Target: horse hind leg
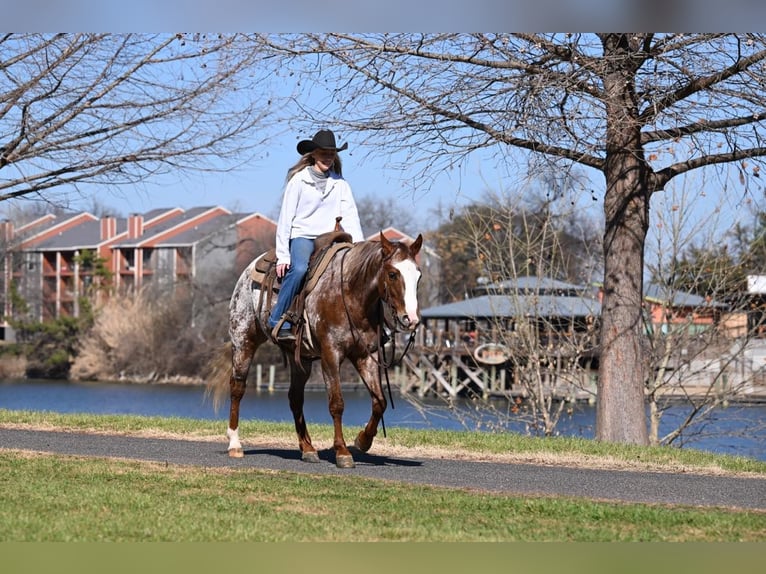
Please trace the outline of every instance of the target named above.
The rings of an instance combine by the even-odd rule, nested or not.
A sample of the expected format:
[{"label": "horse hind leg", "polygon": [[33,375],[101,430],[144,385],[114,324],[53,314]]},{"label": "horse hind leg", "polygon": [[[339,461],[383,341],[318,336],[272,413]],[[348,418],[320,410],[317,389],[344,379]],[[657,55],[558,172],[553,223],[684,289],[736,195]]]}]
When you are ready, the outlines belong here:
[{"label": "horse hind leg", "polygon": [[245,394],[248,374],[253,357],[258,347],[265,339],[265,335],[257,333],[263,337],[248,338],[243,344],[232,347],[232,368],[229,381],[230,391],[230,400],[229,423],[226,434],[229,441],[227,452],[230,458],[242,458],[244,454],[239,435],[239,417],[241,401]]},{"label": "horse hind leg", "polygon": [[230,401],[229,424],[226,433],[229,442],[227,451],[230,458],[243,458],[244,452],[239,437],[239,431],[238,433],[240,403],[245,393],[246,387],[246,379],[239,379],[233,371],[230,378]]}]

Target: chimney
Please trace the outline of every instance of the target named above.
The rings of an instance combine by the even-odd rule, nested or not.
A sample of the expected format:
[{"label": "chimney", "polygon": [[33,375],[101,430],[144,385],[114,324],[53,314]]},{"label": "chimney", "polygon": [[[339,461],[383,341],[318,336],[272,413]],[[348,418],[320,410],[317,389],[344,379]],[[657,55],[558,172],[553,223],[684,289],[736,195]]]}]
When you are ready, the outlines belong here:
[{"label": "chimney", "polygon": [[100,219],[100,239],[102,242],[113,238],[116,234],[116,218],[111,216],[105,216]]},{"label": "chimney", "polygon": [[14,224],[9,220],[5,219],[0,222],[0,242],[6,245],[10,243],[13,239],[15,234],[14,231]]},{"label": "chimney", "polygon": [[128,217],[127,223],[128,227],[127,231],[129,239],[133,239],[141,237],[143,234],[143,216],[140,214],[133,214]]}]

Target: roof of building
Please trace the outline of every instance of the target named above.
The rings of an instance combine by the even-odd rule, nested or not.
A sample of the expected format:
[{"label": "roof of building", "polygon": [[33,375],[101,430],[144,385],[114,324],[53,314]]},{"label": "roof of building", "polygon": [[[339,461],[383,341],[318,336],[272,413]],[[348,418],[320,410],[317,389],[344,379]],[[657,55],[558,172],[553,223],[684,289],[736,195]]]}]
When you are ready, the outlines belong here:
[{"label": "roof of building", "polygon": [[[192,227],[179,232],[166,239],[158,241],[155,246],[161,247],[193,245],[208,236],[225,228],[235,225],[240,217],[234,213],[227,215],[220,215],[214,218],[202,222]],[[141,238],[145,241],[147,238]]]},{"label": "roof of building", "polygon": [[[111,247],[118,248],[129,248],[149,244],[156,247],[163,247],[192,245],[220,230],[256,216],[276,225],[272,220],[257,213],[232,213],[221,207],[196,207],[184,211],[179,208],[157,208],[138,215],[142,218],[144,225],[140,236],[135,238],[127,238],[128,218],[113,218],[116,224]],[[40,220],[34,227],[30,237],[21,237],[22,240],[33,239],[29,248],[35,251],[64,251],[94,248],[106,242],[101,235],[101,220],[87,212],[79,212]],[[44,236],[52,231],[55,234],[35,241],[34,236]],[[66,225],[79,217],[80,222],[70,226]],[[61,231],[55,233],[55,227],[61,227]]]},{"label": "roof of building", "polygon": [[523,276],[515,279],[511,279],[490,283],[479,283],[473,290],[474,295],[512,293],[527,294],[550,295],[563,295],[575,296],[587,294],[592,288],[544,277],[528,276]]},{"label": "roof of building", "polygon": [[[96,220],[89,220],[65,230],[34,245],[34,250],[39,251],[54,251],[92,248],[103,242],[100,235],[100,221]],[[123,233],[126,229],[126,219],[117,219],[117,233]]]},{"label": "roof of building", "polygon": [[651,283],[644,286],[644,298],[652,302],[665,303],[677,307],[690,307],[694,308],[703,307],[725,307],[728,305],[693,294],[677,290],[667,286],[659,285],[655,283]]},{"label": "roof of building", "polygon": [[586,297],[518,295],[505,294],[503,295],[486,295],[425,309],[421,312],[422,318],[476,318],[533,316],[544,317],[579,317],[596,316],[600,314],[601,307],[598,301]]},{"label": "roof of building", "polygon": [[[157,223],[150,226],[145,226],[141,235],[134,238],[127,238],[117,242],[114,246],[119,248],[132,247],[136,247],[142,244],[150,242],[155,238],[177,227],[179,228],[206,213],[213,210],[222,208],[210,207],[195,207],[184,211],[172,217],[162,220]],[[157,217],[157,213],[149,212],[143,216],[145,222],[152,218]],[[180,243],[175,240],[180,234],[187,232],[179,229],[179,233],[173,235],[172,244],[177,245]],[[185,244],[193,244],[205,235],[199,235],[194,239],[186,242]],[[165,241],[161,240],[157,243],[161,244]],[[225,213],[230,214],[227,209]]]},{"label": "roof of building", "polygon": [[[394,227],[390,226],[384,229],[368,235],[365,239],[369,241],[375,241],[379,239],[382,232],[389,241],[400,241],[408,245],[415,241],[415,238]],[[428,253],[429,257],[434,258],[441,259],[440,255],[434,251],[434,249],[424,243],[421,250]]]}]

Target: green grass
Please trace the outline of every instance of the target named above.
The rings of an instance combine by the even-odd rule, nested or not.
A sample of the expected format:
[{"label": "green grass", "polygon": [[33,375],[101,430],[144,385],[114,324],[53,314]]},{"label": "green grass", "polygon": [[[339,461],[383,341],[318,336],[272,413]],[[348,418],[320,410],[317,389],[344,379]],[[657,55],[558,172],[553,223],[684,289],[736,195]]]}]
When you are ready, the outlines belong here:
[{"label": "green grass", "polygon": [[[404,484],[361,478],[350,473],[334,476],[246,469],[208,469],[155,463],[29,453],[7,450],[0,453],[0,541],[265,541],[434,541],[698,541],[703,542],[766,541],[766,513],[639,504],[608,503],[558,497],[524,497]],[[505,435],[389,429],[389,443],[394,441],[400,446],[429,444],[436,447],[490,453],[519,449],[535,452],[555,451],[656,461],[689,464],[686,451],[616,447],[582,440],[538,439]],[[109,432],[164,432],[196,438],[213,436],[222,442],[225,423],[145,417],[60,415],[0,410],[0,423]],[[263,435],[293,438],[290,425],[249,421],[241,425],[244,437]],[[763,474],[764,464],[716,456],[714,464]],[[330,426],[313,429],[317,441],[331,441]],[[692,459],[705,468],[711,465],[710,455],[698,454]]]},{"label": "green grass", "polygon": [[9,541],[601,541],[766,541],[766,515],[759,513],[628,504],[613,504],[557,498],[519,497],[389,483],[346,475],[333,477],[242,469],[198,469],[153,463],[28,454],[0,451],[3,487],[0,493],[0,540]]}]

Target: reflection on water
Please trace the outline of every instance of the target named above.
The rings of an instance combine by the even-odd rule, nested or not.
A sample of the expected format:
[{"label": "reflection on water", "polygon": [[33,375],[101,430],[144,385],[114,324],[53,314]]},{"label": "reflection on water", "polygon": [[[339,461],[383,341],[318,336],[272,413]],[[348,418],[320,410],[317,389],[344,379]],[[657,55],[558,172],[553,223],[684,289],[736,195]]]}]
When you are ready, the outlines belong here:
[{"label": "reflection on water", "polygon": [[[0,381],[0,409],[50,411],[59,413],[128,414],[147,416],[166,416],[226,421],[226,407],[216,414],[202,387],[167,384],[154,385],[30,380]],[[453,410],[447,409],[442,402],[432,399],[417,406],[394,393],[394,408],[386,411],[384,421],[387,429],[401,428],[461,430],[496,429],[525,433],[531,432],[520,417],[505,413],[504,403],[497,403],[498,417],[468,401],[459,401]],[[729,454],[741,455],[766,460],[766,404],[723,408],[688,440],[685,446]],[[286,391],[274,391],[249,389],[242,402],[241,413],[243,420],[253,419],[286,422],[292,422]],[[562,435],[592,438],[594,434],[595,408],[584,404],[577,406],[558,423],[557,431]],[[370,414],[370,399],[365,389],[344,390],[344,424],[350,427],[365,425]],[[306,390],[305,415],[309,424],[331,424],[324,389],[315,388]],[[675,428],[685,413],[683,407],[675,407],[664,414],[661,434]]]}]

